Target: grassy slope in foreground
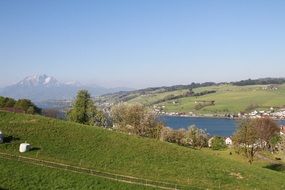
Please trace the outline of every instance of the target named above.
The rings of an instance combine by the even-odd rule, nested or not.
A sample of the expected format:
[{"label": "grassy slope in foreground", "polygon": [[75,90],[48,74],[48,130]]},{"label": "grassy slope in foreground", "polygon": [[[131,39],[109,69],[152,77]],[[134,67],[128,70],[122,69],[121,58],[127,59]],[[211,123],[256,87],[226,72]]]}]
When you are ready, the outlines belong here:
[{"label": "grassy slope in foreground", "polygon": [[79,189],[77,190],[86,189],[99,189],[114,190],[118,189],[123,190],[142,189],[154,189],[141,186],[121,183],[83,174],[75,173],[67,171],[62,170],[58,170],[44,167],[32,165],[20,162],[15,161],[7,160],[0,158],[0,189],[18,189],[25,190],[52,189]]},{"label": "grassy slope in foreground", "polygon": [[[279,189],[285,188],[284,173],[277,172],[264,168],[259,164],[251,166],[245,163],[225,158],[216,157],[206,151],[201,151],[183,147],[150,139],[141,138],[118,133],[99,128],[86,126],[64,121],[55,120],[38,116],[17,114],[0,112],[0,129],[5,134],[21,139],[15,141],[11,144],[4,144],[0,145],[0,151],[18,154],[18,149],[19,143],[27,141],[40,150],[27,153],[24,156],[37,157],[41,159],[58,161],[75,165],[81,165],[85,167],[89,167],[111,172],[162,181],[172,182],[191,187],[209,188],[236,189],[251,189],[255,188],[260,189]],[[239,174],[242,178],[237,177],[232,174]]]}]

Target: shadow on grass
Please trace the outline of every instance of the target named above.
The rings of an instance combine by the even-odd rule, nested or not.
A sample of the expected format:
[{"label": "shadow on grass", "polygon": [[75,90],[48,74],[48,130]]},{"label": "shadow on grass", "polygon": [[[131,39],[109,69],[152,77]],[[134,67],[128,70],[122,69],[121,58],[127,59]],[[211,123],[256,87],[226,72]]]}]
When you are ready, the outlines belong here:
[{"label": "shadow on grass", "polygon": [[32,151],[38,151],[42,149],[38,147],[37,147],[33,147],[29,150]]},{"label": "shadow on grass", "polygon": [[0,190],[9,190],[7,189],[0,187]]},{"label": "shadow on grass", "polygon": [[2,142],[7,143],[12,143],[14,141],[18,141],[21,139],[16,137],[10,136],[6,136],[8,137],[4,137],[4,141]]},{"label": "shadow on grass", "polygon": [[285,165],[283,164],[271,164],[264,167],[265,168],[276,171],[281,172],[285,172]]}]

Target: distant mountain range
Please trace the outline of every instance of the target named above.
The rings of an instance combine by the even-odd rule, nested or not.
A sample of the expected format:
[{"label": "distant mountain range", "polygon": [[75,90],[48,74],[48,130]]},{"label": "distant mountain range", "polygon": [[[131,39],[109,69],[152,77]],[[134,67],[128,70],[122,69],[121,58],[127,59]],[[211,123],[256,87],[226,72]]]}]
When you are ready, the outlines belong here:
[{"label": "distant mountain range", "polygon": [[45,75],[36,75],[32,76],[28,76],[19,82],[13,85],[5,87],[0,90],[0,95],[15,98],[15,99],[26,98],[36,102],[50,100],[69,100],[75,97],[78,90],[85,89],[90,92],[92,96],[97,96],[109,93],[112,93],[122,91],[128,91],[134,89],[124,88],[106,88],[94,85],[82,85],[79,83],[74,82],[70,83],[63,83],[59,81],[53,77]]}]

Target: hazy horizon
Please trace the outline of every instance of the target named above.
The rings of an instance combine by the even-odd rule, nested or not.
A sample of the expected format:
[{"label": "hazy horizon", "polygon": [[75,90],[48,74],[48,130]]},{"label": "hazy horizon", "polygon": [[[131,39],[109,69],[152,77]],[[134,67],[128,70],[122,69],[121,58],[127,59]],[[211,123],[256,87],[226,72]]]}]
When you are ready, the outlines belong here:
[{"label": "hazy horizon", "polygon": [[[285,78],[283,77],[277,77],[265,76],[267,77],[250,78],[252,77],[237,80],[225,81],[216,81],[212,80],[204,81],[191,81],[187,83],[177,83],[162,85],[146,86],[139,87],[125,86],[107,86],[101,85],[97,83],[92,82],[88,83],[85,83],[77,80],[71,81],[62,81],[58,80],[59,82],[64,83],[66,84],[71,83],[83,85],[90,85],[102,87],[109,88],[125,88],[136,89],[140,89],[152,87],[172,86],[177,85],[187,85],[193,83],[201,83],[210,82],[221,83],[225,82],[227,83],[234,82],[238,82],[238,81],[251,79],[252,80],[256,79],[269,78]],[[0,88],[2,88],[13,85],[14,85],[21,81],[20,80],[12,83],[1,86],[0,84]],[[46,75],[50,77],[54,77],[55,76],[44,74],[46,73],[41,73],[43,74],[37,74],[26,76],[23,78],[21,80],[25,79],[26,77],[38,75]],[[57,79],[56,76],[55,78]]]},{"label": "hazy horizon", "polygon": [[119,87],[141,88],[159,86],[166,86],[196,82],[225,82],[268,77],[284,77],[285,63],[285,1],[265,1],[260,0],[246,1],[225,1],[155,0],[133,1],[129,0],[66,1],[28,1],[12,0],[0,2],[0,87],[11,85],[30,75],[39,74],[46,74],[54,77],[62,82],[75,81],[86,84],[94,84],[110,88]]}]

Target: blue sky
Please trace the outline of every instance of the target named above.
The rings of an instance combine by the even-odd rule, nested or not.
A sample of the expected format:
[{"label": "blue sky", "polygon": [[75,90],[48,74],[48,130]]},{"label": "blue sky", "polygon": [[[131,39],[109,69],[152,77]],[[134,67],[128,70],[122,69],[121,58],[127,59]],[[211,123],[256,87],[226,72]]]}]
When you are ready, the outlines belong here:
[{"label": "blue sky", "polygon": [[250,78],[269,77],[285,77],[285,1],[239,0],[194,0],[92,0],[88,1],[82,0],[75,1],[69,0],[18,0],[0,0],[0,86],[14,83],[28,75],[44,73],[53,76],[62,81],[77,81],[111,87],[125,86],[138,88],[150,86],[156,86],[209,81],[232,81]]}]

